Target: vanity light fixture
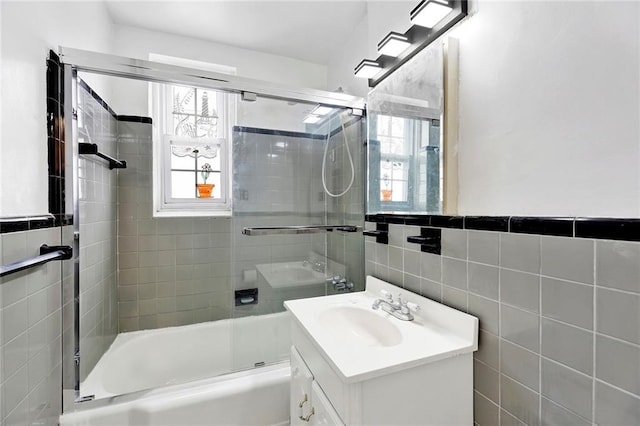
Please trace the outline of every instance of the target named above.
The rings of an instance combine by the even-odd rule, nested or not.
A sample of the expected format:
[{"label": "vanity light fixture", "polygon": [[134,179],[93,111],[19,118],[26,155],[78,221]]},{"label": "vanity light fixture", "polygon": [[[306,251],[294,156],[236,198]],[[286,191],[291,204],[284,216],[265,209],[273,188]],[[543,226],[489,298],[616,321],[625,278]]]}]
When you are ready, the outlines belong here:
[{"label": "vanity light fixture", "polygon": [[411,44],[407,36],[395,32],[391,32],[384,37],[384,38],[378,45],[378,51],[380,54],[395,57],[397,57],[408,48]]},{"label": "vanity light fixture", "polygon": [[379,73],[382,69],[378,63],[378,62],[371,60],[365,59],[359,63],[355,68],[355,76],[361,78],[366,78],[368,79],[373,77]]},{"label": "vanity light fixture", "polygon": [[389,32],[378,45],[378,51],[380,55],[376,60],[364,59],[355,69],[355,76],[368,79],[368,86],[371,88],[375,87],[430,44],[438,39],[455,25],[468,15],[468,0],[421,0],[417,6],[409,13],[412,25],[405,33]]},{"label": "vanity light fixture", "polygon": [[438,0],[422,0],[418,5],[418,6],[411,11],[410,16],[411,22],[415,25],[429,28],[433,28],[437,24],[453,10],[448,1]]}]

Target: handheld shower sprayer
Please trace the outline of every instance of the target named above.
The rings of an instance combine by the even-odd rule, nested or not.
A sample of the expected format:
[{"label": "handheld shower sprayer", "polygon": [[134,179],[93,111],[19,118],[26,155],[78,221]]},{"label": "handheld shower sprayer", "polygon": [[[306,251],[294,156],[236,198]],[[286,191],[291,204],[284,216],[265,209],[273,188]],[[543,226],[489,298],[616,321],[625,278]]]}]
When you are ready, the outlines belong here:
[{"label": "handheld shower sprayer", "polygon": [[328,124],[327,139],[325,145],[322,166],[322,182],[325,193],[331,197],[337,198],[342,196],[350,190],[354,182],[355,176],[355,172],[353,160],[349,147],[343,117],[344,113],[340,113],[339,116],[343,139],[350,165],[351,169],[351,177],[350,182],[345,190],[339,193],[332,193],[328,188],[326,182],[326,162],[329,143],[331,135],[331,120],[328,120]]}]

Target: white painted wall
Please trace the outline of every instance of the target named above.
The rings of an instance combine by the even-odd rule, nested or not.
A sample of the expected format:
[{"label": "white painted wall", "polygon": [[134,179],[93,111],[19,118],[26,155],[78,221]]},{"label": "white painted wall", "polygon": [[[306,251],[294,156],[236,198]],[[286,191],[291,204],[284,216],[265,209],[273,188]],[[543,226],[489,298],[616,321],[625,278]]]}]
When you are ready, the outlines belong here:
[{"label": "white painted wall", "polygon": [[360,22],[355,26],[352,35],[335,49],[328,63],[327,77],[329,90],[334,90],[340,87],[347,93],[365,98],[369,90],[366,79],[357,78],[353,76],[354,69],[362,59],[375,59],[379,56],[377,50],[377,44],[391,31],[403,33],[411,26],[410,12],[417,3],[416,1],[398,0],[394,1],[374,1],[367,2],[367,12]]},{"label": "white painted wall", "polygon": [[350,38],[344,41],[341,46],[337,46],[335,51],[329,61],[327,69],[327,84],[330,90],[335,90],[341,87],[343,91],[349,94],[366,98],[368,90],[367,80],[355,77],[353,73],[354,69],[367,53],[368,27],[368,21],[366,15],[355,28]]},{"label": "white painted wall", "polygon": [[[238,76],[253,78],[296,87],[305,87],[325,90],[327,86],[327,70],[326,66],[281,56],[214,43],[198,39],[151,31],[126,26],[116,25],[115,29],[114,48],[118,55],[148,60],[150,53],[155,53],[234,67]],[[143,85],[122,80],[118,85],[112,106],[118,114],[147,115],[148,107],[147,91]]]},{"label": "white painted wall", "polygon": [[463,24],[455,34],[460,40],[460,69],[459,214],[566,215],[640,217],[640,4],[636,2],[599,2],[479,2],[476,15]]},{"label": "white painted wall", "polygon": [[[39,214],[48,213],[48,178],[46,117],[46,58],[50,48],[57,52],[59,44],[108,52],[110,48],[111,24],[102,2],[14,2],[2,1],[0,5],[1,11],[1,86],[2,120],[0,146],[1,167],[0,172],[0,216]],[[100,88],[101,82],[96,80],[92,85]]]},{"label": "white painted wall", "polygon": [[[636,2],[591,2],[479,1],[472,4],[475,13],[449,34],[460,39],[459,147],[459,215],[548,215],[640,217],[640,4]],[[366,85],[351,74],[358,61],[366,57],[375,58],[375,45],[388,30],[403,31],[401,15],[394,14],[393,4],[373,2],[368,5],[368,14],[349,40],[334,55],[329,63],[328,78],[330,87],[340,85],[361,96],[366,94]]]}]

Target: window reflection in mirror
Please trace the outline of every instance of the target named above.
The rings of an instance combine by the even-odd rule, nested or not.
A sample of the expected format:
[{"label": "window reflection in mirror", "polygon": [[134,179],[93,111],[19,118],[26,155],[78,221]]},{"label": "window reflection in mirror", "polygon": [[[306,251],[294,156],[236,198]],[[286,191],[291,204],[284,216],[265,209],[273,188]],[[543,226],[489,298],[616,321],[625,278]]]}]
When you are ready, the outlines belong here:
[{"label": "window reflection in mirror", "polygon": [[422,51],[372,90],[367,97],[368,135],[368,192],[367,213],[423,213],[442,214],[443,159],[441,123],[443,111],[443,66],[442,44],[436,43]]}]

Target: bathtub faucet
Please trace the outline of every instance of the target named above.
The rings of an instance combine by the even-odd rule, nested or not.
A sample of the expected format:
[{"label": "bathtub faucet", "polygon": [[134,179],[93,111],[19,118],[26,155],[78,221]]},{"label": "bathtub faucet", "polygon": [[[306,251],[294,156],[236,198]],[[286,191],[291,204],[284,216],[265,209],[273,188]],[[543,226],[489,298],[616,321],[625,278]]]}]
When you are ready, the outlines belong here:
[{"label": "bathtub faucet", "polygon": [[354,285],[353,283],[349,281],[344,277],[337,275],[336,276],[330,277],[326,279],[326,283],[331,283],[335,291],[341,292],[342,291],[353,291]]},{"label": "bathtub faucet", "polygon": [[411,321],[415,319],[411,311],[417,312],[421,307],[417,304],[411,302],[403,301],[400,294],[398,295],[397,302],[394,302],[393,297],[389,292],[383,290],[382,293],[384,299],[376,299],[372,305],[372,309],[376,310],[380,308],[394,317],[403,321]]}]

